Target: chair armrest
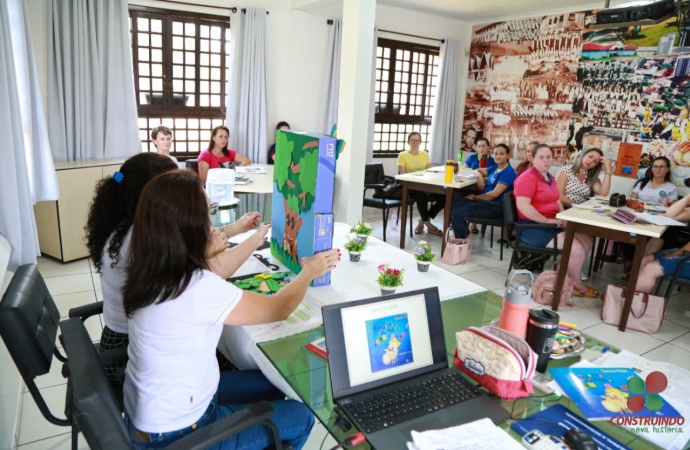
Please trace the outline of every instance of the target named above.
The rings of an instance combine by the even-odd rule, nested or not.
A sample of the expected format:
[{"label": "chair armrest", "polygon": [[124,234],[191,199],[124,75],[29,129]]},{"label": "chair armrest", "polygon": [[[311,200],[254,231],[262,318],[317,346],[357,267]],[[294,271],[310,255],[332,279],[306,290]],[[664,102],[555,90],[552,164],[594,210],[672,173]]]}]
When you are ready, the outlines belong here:
[{"label": "chair armrest", "polygon": [[[176,441],[170,445],[165,447],[166,450],[199,450],[206,449],[216,444],[253,426],[269,421],[274,412],[270,404],[266,401],[262,401],[239,411],[219,421],[210,424]],[[283,449],[278,436],[278,441],[274,443],[276,449]]]},{"label": "chair armrest", "polygon": [[542,228],[547,229],[552,228],[557,228],[557,224],[547,224],[537,223],[531,224],[517,223],[515,224],[516,228]]},{"label": "chair armrest", "polygon": [[92,316],[103,313],[103,301],[98,301],[93,303],[73,308],[69,310],[69,318],[79,317],[83,321]]},{"label": "chair armrest", "polygon": [[109,366],[117,363],[127,361],[128,359],[127,347],[120,347],[115,349],[106,351],[98,354],[100,360],[103,367]]},{"label": "chair armrest", "polygon": [[372,188],[384,188],[385,186],[384,184],[378,183],[369,183],[364,185],[365,189]]}]

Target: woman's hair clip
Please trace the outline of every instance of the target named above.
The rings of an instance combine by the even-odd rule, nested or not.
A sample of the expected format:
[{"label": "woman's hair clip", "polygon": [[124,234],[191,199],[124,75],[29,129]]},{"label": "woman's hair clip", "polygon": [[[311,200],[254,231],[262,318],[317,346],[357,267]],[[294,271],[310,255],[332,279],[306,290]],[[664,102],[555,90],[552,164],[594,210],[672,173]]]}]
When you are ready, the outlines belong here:
[{"label": "woman's hair clip", "polygon": [[119,184],[122,184],[123,178],[124,180],[124,175],[122,172],[118,171],[116,171],[113,175],[113,180]]}]

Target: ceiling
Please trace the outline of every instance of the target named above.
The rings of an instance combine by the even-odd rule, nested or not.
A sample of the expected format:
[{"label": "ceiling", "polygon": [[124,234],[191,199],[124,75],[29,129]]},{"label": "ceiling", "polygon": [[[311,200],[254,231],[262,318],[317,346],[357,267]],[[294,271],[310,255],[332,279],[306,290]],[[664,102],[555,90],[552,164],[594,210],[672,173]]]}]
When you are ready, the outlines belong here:
[{"label": "ceiling", "polygon": [[[379,4],[420,11],[432,14],[480,23],[509,17],[514,18],[534,16],[543,13],[553,13],[583,10],[604,7],[605,0],[467,0],[378,0]],[[611,7],[630,2],[630,0],[611,0]]]}]

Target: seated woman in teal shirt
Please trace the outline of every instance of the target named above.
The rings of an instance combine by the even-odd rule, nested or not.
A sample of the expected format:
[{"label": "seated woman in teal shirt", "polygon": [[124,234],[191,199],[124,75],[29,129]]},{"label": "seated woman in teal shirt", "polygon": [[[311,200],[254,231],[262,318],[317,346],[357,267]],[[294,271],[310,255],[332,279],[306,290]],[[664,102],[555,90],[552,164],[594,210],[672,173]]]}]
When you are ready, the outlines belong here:
[{"label": "seated woman in teal shirt", "polygon": [[501,203],[503,194],[510,191],[517,176],[515,171],[509,163],[509,148],[504,144],[498,144],[493,150],[493,159],[497,164],[484,169],[476,169],[477,179],[477,187],[482,190],[482,194],[470,194],[463,196],[456,196],[453,203],[451,215],[451,224],[457,238],[466,238],[469,234],[469,226],[468,219],[471,214],[473,218],[489,218],[500,217],[504,214],[502,208],[496,208],[488,205],[472,201],[476,198]]}]

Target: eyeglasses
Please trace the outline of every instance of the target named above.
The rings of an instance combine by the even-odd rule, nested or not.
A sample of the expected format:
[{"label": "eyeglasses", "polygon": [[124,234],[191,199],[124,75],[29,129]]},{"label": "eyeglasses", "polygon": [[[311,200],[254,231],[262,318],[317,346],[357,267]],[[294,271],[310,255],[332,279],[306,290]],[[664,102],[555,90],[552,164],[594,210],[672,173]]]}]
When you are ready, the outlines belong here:
[{"label": "eyeglasses", "polygon": [[421,140],[417,140],[414,139],[410,140],[410,143],[414,143],[419,144],[421,143]]},{"label": "eyeglasses", "polygon": [[211,202],[209,206],[209,211],[210,215],[214,215],[217,213],[219,205],[219,203],[215,202]]},{"label": "eyeglasses", "polygon": [[661,170],[667,169],[667,166],[665,165],[654,165],[653,164],[652,169]]}]

